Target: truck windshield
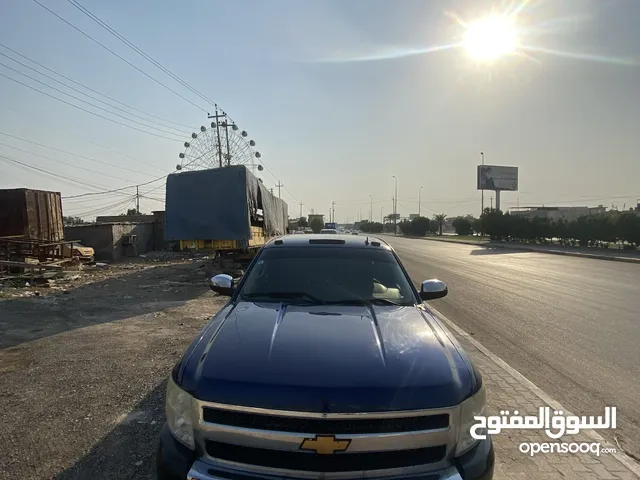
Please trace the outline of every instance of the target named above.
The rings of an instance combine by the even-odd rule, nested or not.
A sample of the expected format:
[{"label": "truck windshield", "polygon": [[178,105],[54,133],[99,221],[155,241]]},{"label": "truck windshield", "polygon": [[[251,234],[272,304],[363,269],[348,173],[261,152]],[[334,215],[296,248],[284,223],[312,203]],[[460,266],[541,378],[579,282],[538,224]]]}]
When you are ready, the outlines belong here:
[{"label": "truck windshield", "polygon": [[395,257],[390,251],[381,249],[326,247],[284,247],[265,249],[247,274],[239,295],[240,300],[259,301],[317,303],[354,304],[370,302],[375,304],[404,305],[414,305],[417,301],[411,286]]}]

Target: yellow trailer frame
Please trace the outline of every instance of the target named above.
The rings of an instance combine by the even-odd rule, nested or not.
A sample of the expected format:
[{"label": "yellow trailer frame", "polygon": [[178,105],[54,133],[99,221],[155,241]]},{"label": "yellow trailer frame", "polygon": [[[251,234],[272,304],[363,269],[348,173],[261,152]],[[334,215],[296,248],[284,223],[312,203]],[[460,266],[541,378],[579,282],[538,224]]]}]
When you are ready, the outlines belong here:
[{"label": "yellow trailer frame", "polygon": [[[240,241],[236,240],[208,239],[201,239],[197,240],[180,240],[180,250],[209,250],[226,251],[243,250]],[[263,228],[259,226],[251,226],[251,237],[248,241],[248,248],[258,248],[262,246],[267,242],[269,238],[265,236]]]}]

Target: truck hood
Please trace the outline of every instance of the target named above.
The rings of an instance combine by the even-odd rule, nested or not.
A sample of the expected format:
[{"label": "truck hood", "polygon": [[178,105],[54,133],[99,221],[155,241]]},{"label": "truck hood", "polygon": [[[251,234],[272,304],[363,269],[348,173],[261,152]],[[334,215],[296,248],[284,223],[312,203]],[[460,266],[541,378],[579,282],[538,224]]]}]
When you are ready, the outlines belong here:
[{"label": "truck hood", "polygon": [[275,409],[317,412],[351,412],[426,409],[457,405],[473,391],[473,378],[470,369],[447,334],[422,306],[306,306],[269,303],[240,302],[228,306],[219,313],[192,346],[181,371],[180,380],[182,387],[200,400]]}]

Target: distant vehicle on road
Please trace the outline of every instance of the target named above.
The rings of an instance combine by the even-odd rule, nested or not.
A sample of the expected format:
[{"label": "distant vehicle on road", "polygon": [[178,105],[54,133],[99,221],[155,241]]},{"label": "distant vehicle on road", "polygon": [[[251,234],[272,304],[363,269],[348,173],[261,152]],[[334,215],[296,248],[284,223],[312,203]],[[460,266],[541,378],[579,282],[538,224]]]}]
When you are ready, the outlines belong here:
[{"label": "distant vehicle on road", "polygon": [[304,234],[306,233],[302,230],[298,230],[293,233],[295,234]]},{"label": "distant vehicle on road", "polygon": [[211,280],[211,290],[230,299],[203,329],[171,371],[166,392],[166,421],[162,429],[157,461],[159,479],[225,480],[359,478],[458,480],[492,480],[495,456],[490,435],[476,440],[469,430],[486,405],[483,379],[459,344],[423,302],[447,296],[447,286],[437,279],[425,280],[417,291],[393,249],[381,239],[320,235],[287,235],[266,243],[237,285],[230,275],[215,275]]},{"label": "distant vehicle on road", "polygon": [[327,228],[323,229],[318,233],[323,234],[336,234],[338,233],[336,229],[332,229]]},{"label": "distant vehicle on road", "polygon": [[353,235],[359,235],[358,231],[355,230],[350,233]]}]

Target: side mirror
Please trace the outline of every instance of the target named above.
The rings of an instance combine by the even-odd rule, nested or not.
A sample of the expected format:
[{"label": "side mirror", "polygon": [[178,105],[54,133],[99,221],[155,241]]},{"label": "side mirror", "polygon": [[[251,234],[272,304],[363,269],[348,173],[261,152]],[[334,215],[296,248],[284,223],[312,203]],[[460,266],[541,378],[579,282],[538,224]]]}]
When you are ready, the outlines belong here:
[{"label": "side mirror", "polygon": [[448,294],[448,289],[447,285],[443,282],[437,279],[430,279],[422,282],[421,289],[419,293],[422,300],[432,300],[444,297]]},{"label": "side mirror", "polygon": [[211,278],[210,285],[211,290],[221,295],[227,296],[231,296],[233,293],[233,278],[229,275],[223,274],[219,274]]}]

